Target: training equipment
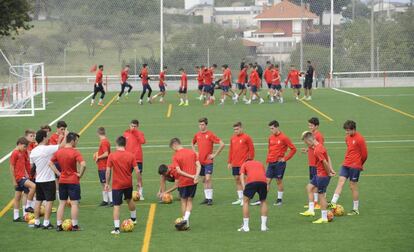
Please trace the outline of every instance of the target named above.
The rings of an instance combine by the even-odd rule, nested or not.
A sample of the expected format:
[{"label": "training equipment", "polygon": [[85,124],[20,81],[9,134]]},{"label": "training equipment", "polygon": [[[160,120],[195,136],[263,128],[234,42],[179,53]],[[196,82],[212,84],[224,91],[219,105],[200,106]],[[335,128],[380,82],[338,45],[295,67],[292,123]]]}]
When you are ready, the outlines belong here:
[{"label": "training equipment", "polygon": [[134,224],[132,220],[131,219],[127,219],[123,221],[122,222],[120,228],[121,231],[126,232],[132,232],[134,228],[135,225]]},{"label": "training equipment", "polygon": [[332,211],[328,211],[327,215],[328,221],[328,222],[332,222],[334,218],[334,213]]},{"label": "training equipment", "polygon": [[139,201],[140,200],[140,196],[139,192],[135,191],[133,191],[132,197],[133,201]]},{"label": "training equipment", "polygon": [[72,223],[71,219],[65,219],[62,224],[62,229],[65,231],[71,231],[72,229]]},{"label": "training equipment", "polygon": [[41,204],[39,215],[40,217],[44,216],[45,212],[45,207],[42,205]]},{"label": "training equipment", "polygon": [[183,219],[184,218],[180,217],[175,220],[175,224],[177,224],[183,221]]},{"label": "training equipment", "polygon": [[26,213],[24,216],[24,220],[28,223],[30,221],[35,219],[35,215],[32,213]]},{"label": "training equipment", "polygon": [[173,200],[173,196],[169,193],[165,193],[162,198],[162,202],[165,204],[171,204]]},{"label": "training equipment", "polygon": [[337,207],[333,208],[333,212],[335,216],[343,216],[345,213],[345,211],[342,205],[336,204],[336,206]]}]

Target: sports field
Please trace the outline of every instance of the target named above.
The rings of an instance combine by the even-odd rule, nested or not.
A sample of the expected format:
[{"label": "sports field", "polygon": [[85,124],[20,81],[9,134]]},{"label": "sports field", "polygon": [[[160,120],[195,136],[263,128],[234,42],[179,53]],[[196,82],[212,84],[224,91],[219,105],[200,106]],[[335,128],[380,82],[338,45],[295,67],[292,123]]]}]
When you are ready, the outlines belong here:
[{"label": "sports field", "polygon": [[[137,105],[137,92],[118,103],[112,102],[115,93],[107,93],[105,107],[89,107],[89,99],[63,118],[67,123],[69,130],[82,133],[78,146],[87,162],[87,171],[81,181],[82,195],[79,224],[84,230],[80,232],[61,232],[31,229],[24,223],[13,223],[10,202],[14,193],[7,160],[1,163],[0,190],[0,251],[106,251],[112,249],[127,251],[182,251],[346,251],[414,251],[414,199],[414,88],[346,89],[360,97],[330,89],[315,89],[312,102],[294,102],[289,89],[284,104],[270,104],[234,105],[229,101],[223,106],[202,106],[195,93],[190,93],[190,107],[179,107],[175,93],[168,92],[166,104]],[[209,118],[209,129],[213,131],[228,144],[232,131],[232,124],[237,121],[243,121],[245,131],[253,138],[256,146],[256,159],[265,161],[269,131],[266,123],[275,119],[279,121],[281,130],[291,138],[299,149],[296,155],[289,161],[284,180],[285,186],[284,205],[280,207],[270,205],[269,210],[269,232],[260,232],[260,215],[257,207],[251,207],[250,233],[240,233],[236,231],[242,221],[241,207],[230,205],[237,198],[231,172],[226,169],[228,146],[216,159],[213,179],[214,193],[214,206],[206,206],[197,204],[205,197],[200,183],[191,216],[191,230],[187,232],[176,232],[173,224],[175,219],[180,216],[180,206],[178,200],[169,205],[159,204],[155,196],[159,185],[158,164],[171,162],[172,151],[167,146],[171,137],[178,137],[187,145],[198,130],[198,119],[204,116]],[[338,173],[345,151],[343,122],[348,119],[356,120],[358,129],[367,139],[369,156],[360,183],[360,216],[336,217],[332,223],[324,225],[313,225],[310,219],[299,215],[307,201],[305,187],[308,181],[307,156],[299,151],[304,146],[299,139],[302,132],[307,129],[307,119],[316,115],[321,121],[320,131],[325,135],[326,147]],[[133,233],[122,233],[118,236],[110,235],[113,225],[111,208],[98,207],[102,197],[96,167],[92,159],[99,142],[95,132],[98,126],[104,126],[113,146],[115,138],[123,133],[131,119],[138,119],[147,140],[144,150],[144,190],[145,200],[137,203],[138,222]],[[90,93],[47,93],[49,104],[46,111],[37,112],[35,118],[0,118],[0,157],[11,151],[17,138],[28,128],[38,129],[41,124],[50,123],[86,97]],[[348,211],[352,206],[350,191],[346,185],[339,201]],[[337,182],[337,177],[332,180],[327,193],[329,201]],[[125,203],[122,207],[121,220],[130,217]],[[276,198],[276,187],[267,196],[271,204]],[[57,222],[53,213],[51,221],[54,226]],[[64,217],[69,218],[68,207]],[[168,114],[170,102],[172,106]]]}]

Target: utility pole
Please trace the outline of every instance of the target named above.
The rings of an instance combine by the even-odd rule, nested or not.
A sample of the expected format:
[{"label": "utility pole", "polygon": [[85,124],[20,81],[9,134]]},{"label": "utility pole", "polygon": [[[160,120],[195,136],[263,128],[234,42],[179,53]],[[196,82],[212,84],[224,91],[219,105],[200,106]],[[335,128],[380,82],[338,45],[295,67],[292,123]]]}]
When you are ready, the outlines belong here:
[{"label": "utility pole", "polygon": [[301,6],[302,10],[301,17],[300,22],[301,20],[300,29],[301,27],[301,32],[300,49],[300,71],[303,71],[303,19],[304,11],[303,0],[301,0]]},{"label": "utility pole", "polygon": [[[370,28],[370,32],[371,42],[370,51],[371,55],[370,60],[371,72],[375,71],[375,57],[374,38],[374,0],[371,0],[371,13]],[[371,73],[371,77],[374,77],[373,73]]]}]

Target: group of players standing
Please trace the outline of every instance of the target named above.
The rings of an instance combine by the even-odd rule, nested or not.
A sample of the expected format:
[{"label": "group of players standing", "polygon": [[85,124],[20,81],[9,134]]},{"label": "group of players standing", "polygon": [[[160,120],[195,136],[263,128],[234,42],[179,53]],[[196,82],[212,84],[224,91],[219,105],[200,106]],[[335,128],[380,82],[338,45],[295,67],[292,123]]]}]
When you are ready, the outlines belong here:
[{"label": "group of players standing", "polygon": [[[198,85],[199,98],[206,106],[215,103],[214,89],[221,89],[220,105],[224,104],[227,97],[233,100],[234,103],[238,103],[240,98],[247,104],[251,104],[255,99],[260,104],[265,103],[264,99],[260,95],[260,89],[263,87],[262,78],[267,85],[269,101],[272,103],[276,101],[283,103],[283,99],[282,78],[279,71],[279,65],[275,65],[268,61],[264,72],[260,65],[256,63],[245,64],[244,60],[241,64],[237,80],[236,87],[238,91],[232,87],[232,72],[227,64],[222,65],[222,73],[220,78],[216,79],[214,75],[217,68],[216,63],[209,66],[196,66],[194,71],[198,74],[196,78]],[[290,83],[296,100],[300,100],[300,91],[302,87],[300,83],[300,77],[305,76],[304,84],[305,96],[301,99],[311,100],[312,88],[312,84],[314,76],[314,68],[309,60],[306,73],[301,73],[292,64],[285,81],[285,88]],[[166,76],[168,69],[165,65],[159,75],[159,93],[151,97],[152,89],[149,81],[148,64],[143,64],[139,77],[142,83],[142,91],[138,103],[142,105],[144,97],[147,93],[147,102],[151,103],[158,98],[163,104],[166,93]],[[186,71],[180,68],[180,83],[178,91],[180,101],[179,106],[188,106],[189,104],[187,93],[188,89],[188,79]],[[103,85],[103,65],[100,65],[96,75],[91,105],[93,105],[96,96],[100,91],[101,95],[98,105],[103,105],[103,99],[105,95],[105,91]],[[128,82],[130,66],[127,64],[121,72],[121,90],[117,98],[118,103],[124,93],[127,98],[133,87]],[[248,97],[247,94],[247,89],[251,90]]]}]

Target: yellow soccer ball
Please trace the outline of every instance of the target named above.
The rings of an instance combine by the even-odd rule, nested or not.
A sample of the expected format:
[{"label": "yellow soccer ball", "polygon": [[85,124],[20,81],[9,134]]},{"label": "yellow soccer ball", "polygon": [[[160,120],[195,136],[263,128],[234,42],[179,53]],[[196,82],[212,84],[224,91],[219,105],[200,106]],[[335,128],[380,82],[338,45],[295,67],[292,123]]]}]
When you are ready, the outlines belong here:
[{"label": "yellow soccer ball", "polygon": [[341,205],[337,204],[335,208],[333,210],[334,215],[337,216],[343,216],[345,213],[344,207]]},{"label": "yellow soccer ball", "polygon": [[169,193],[165,193],[162,198],[162,202],[165,204],[171,204],[173,200],[173,196]]},{"label": "yellow soccer ball", "polygon": [[139,192],[135,191],[133,191],[132,196],[133,201],[139,201],[140,200],[140,196]]},{"label": "yellow soccer ball", "polygon": [[131,219],[127,219],[125,220],[121,223],[120,230],[124,232],[132,232],[133,230],[135,225],[134,224],[132,220]]},{"label": "yellow soccer ball", "polygon": [[71,219],[67,219],[63,221],[62,225],[62,229],[65,231],[71,231],[72,229],[72,223]]},{"label": "yellow soccer ball", "polygon": [[32,213],[27,213],[24,215],[24,219],[28,224],[29,222],[30,221],[35,219],[35,215]]},{"label": "yellow soccer ball", "polygon": [[175,220],[175,224],[177,224],[183,221],[183,219],[184,218],[180,217]]}]

